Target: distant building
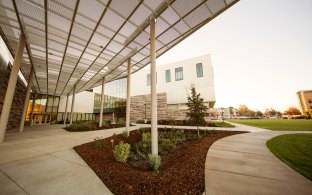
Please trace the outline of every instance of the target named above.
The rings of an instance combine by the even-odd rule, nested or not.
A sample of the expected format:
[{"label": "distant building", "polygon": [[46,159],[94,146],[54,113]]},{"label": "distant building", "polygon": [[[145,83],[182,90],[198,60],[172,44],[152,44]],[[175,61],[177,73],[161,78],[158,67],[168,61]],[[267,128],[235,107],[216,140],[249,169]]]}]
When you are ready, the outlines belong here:
[{"label": "distant building", "polygon": [[312,113],[312,90],[300,90],[302,91],[298,91],[297,94],[298,99],[302,114]]},{"label": "distant building", "polygon": [[239,113],[238,109],[234,108],[235,107],[230,107],[226,108],[220,107],[222,108],[210,108],[209,110],[209,114],[210,114],[212,118],[216,118],[221,119],[223,118],[228,119],[235,118],[239,117]]}]

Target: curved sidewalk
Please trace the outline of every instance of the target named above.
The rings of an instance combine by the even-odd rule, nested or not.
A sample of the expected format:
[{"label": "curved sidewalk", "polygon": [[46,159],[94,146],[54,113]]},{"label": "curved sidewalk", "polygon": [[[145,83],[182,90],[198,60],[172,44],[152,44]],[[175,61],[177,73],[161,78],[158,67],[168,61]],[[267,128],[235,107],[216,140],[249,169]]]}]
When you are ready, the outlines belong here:
[{"label": "curved sidewalk", "polygon": [[292,131],[262,131],[264,132],[245,133],[224,138],[214,143],[209,150],[206,158],[205,169],[205,193],[210,195],[221,194],[239,195],[244,194],[266,194],[303,195],[311,194],[312,190],[312,182],[304,177],[282,162],[270,152],[266,145],[266,141],[276,136],[284,134],[305,133],[312,133],[312,132]]}]

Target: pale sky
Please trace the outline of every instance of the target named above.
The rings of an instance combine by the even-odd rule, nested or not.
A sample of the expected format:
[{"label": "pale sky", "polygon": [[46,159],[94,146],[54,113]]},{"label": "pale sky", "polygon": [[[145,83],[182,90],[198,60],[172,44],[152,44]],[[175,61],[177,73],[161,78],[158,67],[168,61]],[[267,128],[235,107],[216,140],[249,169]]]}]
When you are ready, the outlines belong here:
[{"label": "pale sky", "polygon": [[271,107],[280,111],[284,111],[290,106],[299,106],[296,94],[298,90],[312,90],[312,0],[242,0],[226,11],[202,28],[166,53],[157,60],[157,64],[164,64],[205,54],[210,54],[212,59],[212,64],[214,68],[216,99],[216,103],[215,107],[225,107],[232,106],[237,107],[241,104],[245,104],[252,109],[263,110]]}]

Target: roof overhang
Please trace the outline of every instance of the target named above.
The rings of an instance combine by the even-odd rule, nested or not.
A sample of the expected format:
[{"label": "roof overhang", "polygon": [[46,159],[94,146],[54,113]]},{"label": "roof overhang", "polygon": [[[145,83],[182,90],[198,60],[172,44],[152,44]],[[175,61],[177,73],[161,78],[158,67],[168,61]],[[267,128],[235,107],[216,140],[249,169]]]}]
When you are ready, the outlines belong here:
[{"label": "roof overhang", "polygon": [[101,85],[101,81],[105,76],[105,83],[127,76],[127,59],[131,57],[132,65],[132,74],[150,63],[150,51],[149,30],[150,18],[157,18],[156,29],[156,57],[160,56],[234,4],[239,0],[140,0],[71,0],[67,1],[59,0],[0,0],[0,32],[13,56],[18,44],[19,33],[24,33],[28,39],[24,52],[21,70],[27,79],[32,66],[35,72],[35,79],[33,83],[33,89],[39,93],[54,95],[66,95],[72,91],[74,84],[78,93],[79,92]]}]

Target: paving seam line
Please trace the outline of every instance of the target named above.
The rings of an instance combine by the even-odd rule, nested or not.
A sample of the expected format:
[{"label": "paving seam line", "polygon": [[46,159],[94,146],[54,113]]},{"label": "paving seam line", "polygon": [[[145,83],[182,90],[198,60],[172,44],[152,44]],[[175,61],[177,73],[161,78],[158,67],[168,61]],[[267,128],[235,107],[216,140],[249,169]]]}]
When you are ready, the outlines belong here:
[{"label": "paving seam line", "polygon": [[0,171],[14,183],[23,191],[28,195],[30,195],[26,190],[17,183],[8,175],[2,170],[0,168]]},{"label": "paving seam line", "polygon": [[207,168],[204,169],[207,170],[212,170],[217,172],[221,172],[233,174],[244,176],[257,178],[262,179],[271,180],[280,182],[289,183],[301,185],[308,186],[312,186],[312,182],[311,184],[306,184],[294,182],[286,181],[272,178],[262,177],[253,175],[249,175],[240,173],[237,173],[229,171],[219,170]]},{"label": "paving seam line", "polygon": [[[249,152],[240,151],[227,149],[219,149],[213,148],[213,150],[217,150],[226,151],[239,153],[250,154],[260,155],[271,156],[273,155],[274,157],[276,156],[272,154],[274,153],[268,154],[261,154]],[[209,153],[209,149],[207,155],[207,157]]]},{"label": "paving seam line", "polygon": [[[60,157],[52,154],[55,152],[50,152],[52,153],[46,153],[49,155],[54,157],[68,162],[71,163],[81,166],[87,168],[91,168],[87,165],[89,164],[84,165],[71,161]],[[76,152],[75,150],[73,151],[81,158]],[[58,152],[57,150],[56,152]]]}]

